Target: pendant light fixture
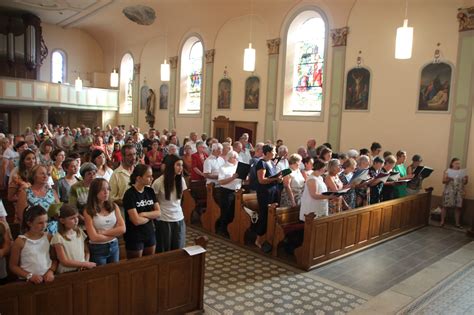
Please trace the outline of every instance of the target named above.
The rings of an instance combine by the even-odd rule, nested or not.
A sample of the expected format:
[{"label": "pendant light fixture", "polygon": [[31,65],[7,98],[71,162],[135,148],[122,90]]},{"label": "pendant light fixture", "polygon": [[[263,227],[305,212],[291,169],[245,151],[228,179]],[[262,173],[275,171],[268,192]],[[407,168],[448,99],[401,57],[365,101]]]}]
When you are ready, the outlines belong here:
[{"label": "pendant light fixture", "polygon": [[405,15],[404,23],[402,27],[397,28],[396,38],[395,57],[397,59],[410,59],[412,55],[413,37],[413,27],[408,27],[407,11],[408,9],[408,0],[406,0]]},{"label": "pendant light fixture", "polygon": [[170,81],[170,66],[168,62],[167,64],[166,54],[167,56],[167,31],[165,28],[165,57],[164,62],[165,63],[161,64],[161,69],[160,73],[161,81],[166,82]]},{"label": "pendant light fixture", "polygon": [[252,0],[250,0],[250,6],[251,4],[250,13],[250,38],[249,47],[244,50],[244,60],[243,69],[244,71],[253,72],[255,71],[256,56],[256,52],[254,48],[252,48],[252,23],[253,21],[252,16],[253,12],[252,4]]},{"label": "pendant light fixture", "polygon": [[113,71],[110,75],[110,86],[115,88],[119,86],[119,75],[116,70],[115,65],[115,61],[116,61],[115,57],[116,51],[116,42],[114,37],[114,67]]}]

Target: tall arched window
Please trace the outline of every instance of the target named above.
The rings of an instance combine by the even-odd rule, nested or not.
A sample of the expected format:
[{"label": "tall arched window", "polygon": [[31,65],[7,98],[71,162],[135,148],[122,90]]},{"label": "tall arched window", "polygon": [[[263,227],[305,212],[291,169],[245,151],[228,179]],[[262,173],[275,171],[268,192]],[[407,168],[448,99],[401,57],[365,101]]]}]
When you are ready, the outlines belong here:
[{"label": "tall arched window", "polygon": [[54,50],[51,55],[51,81],[54,83],[65,83],[66,81],[66,56],[64,51],[60,50]]},{"label": "tall arched window", "polygon": [[188,39],[183,46],[181,55],[180,88],[180,113],[185,114],[196,114],[200,112],[201,106],[202,80],[203,58],[203,46],[201,41],[198,37],[194,36]]},{"label": "tall arched window", "polygon": [[126,53],[122,58],[121,62],[120,71],[120,89],[119,104],[120,102],[119,111],[122,114],[128,114],[132,113],[133,107],[133,75],[134,63],[132,55],[130,53]]},{"label": "tall arched window", "polygon": [[326,34],[327,30],[325,21],[319,12],[312,10],[302,12],[295,17],[289,26],[286,39],[286,50],[284,86],[283,115],[296,116],[320,116],[323,106],[323,94],[324,96],[323,84],[326,49]]}]

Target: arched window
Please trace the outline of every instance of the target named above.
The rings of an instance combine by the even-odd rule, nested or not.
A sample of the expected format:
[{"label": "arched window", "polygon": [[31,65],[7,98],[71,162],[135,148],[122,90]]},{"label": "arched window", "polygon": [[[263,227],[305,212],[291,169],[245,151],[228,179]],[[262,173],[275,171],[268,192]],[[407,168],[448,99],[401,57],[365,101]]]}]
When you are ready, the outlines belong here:
[{"label": "arched window", "polygon": [[60,50],[54,50],[51,55],[51,81],[54,83],[65,83],[66,81],[66,56],[64,51]]},{"label": "arched window", "polygon": [[120,101],[119,112],[122,114],[128,114],[132,113],[133,97],[133,77],[134,63],[132,55],[127,52],[122,58],[121,62],[120,71],[120,90],[119,103]]},{"label": "arched window", "polygon": [[284,80],[283,115],[296,116],[320,116],[323,106],[323,94],[324,96],[323,84],[326,49],[326,34],[327,30],[325,21],[319,12],[312,10],[302,12],[295,17],[289,26],[286,39],[286,52]]},{"label": "arched window", "polygon": [[200,112],[201,106],[202,79],[203,59],[203,46],[201,41],[198,37],[194,36],[188,39],[183,46],[181,55],[180,96],[180,113],[185,114],[196,114]]}]

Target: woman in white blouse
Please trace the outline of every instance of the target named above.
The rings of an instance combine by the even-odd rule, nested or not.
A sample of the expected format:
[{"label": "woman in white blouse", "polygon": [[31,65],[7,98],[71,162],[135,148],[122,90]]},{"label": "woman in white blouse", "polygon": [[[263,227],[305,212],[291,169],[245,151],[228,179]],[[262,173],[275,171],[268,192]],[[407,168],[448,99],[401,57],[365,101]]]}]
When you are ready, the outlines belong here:
[{"label": "woman in white blouse", "polygon": [[220,200],[221,216],[218,222],[217,234],[227,237],[229,237],[227,229],[227,225],[232,222],[234,217],[235,197],[235,191],[241,188],[242,181],[236,172],[238,161],[238,153],[234,151],[229,151],[226,157],[226,163],[220,168],[218,176],[218,182],[221,187]]},{"label": "woman in white blouse", "polygon": [[293,154],[288,158],[289,167],[292,172],[287,176],[283,177],[283,190],[281,196],[280,206],[285,207],[294,207],[300,204],[301,194],[302,194],[305,182],[305,179],[299,167],[302,159],[299,154]]}]

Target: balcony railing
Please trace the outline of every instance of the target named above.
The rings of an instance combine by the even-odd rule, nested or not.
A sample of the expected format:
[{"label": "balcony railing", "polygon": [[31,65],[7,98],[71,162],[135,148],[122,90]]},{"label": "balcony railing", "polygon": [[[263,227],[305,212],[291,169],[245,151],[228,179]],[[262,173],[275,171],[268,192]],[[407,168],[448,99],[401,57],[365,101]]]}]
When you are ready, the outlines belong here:
[{"label": "balcony railing", "polygon": [[65,108],[85,110],[99,110],[118,111],[118,90],[83,87],[82,91],[76,91],[74,86],[33,80],[0,77],[0,105],[33,106],[57,108]]}]

